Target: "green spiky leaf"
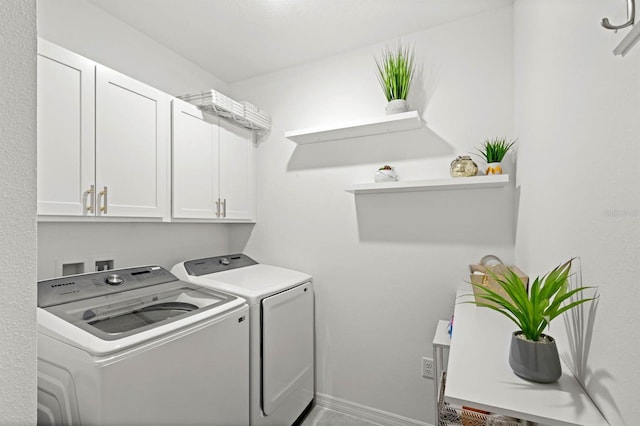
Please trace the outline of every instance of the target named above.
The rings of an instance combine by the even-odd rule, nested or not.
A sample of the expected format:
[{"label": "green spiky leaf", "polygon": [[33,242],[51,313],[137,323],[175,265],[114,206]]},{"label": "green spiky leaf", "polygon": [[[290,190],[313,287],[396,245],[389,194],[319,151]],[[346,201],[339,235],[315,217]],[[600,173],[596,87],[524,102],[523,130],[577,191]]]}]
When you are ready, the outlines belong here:
[{"label": "green spiky leaf", "polygon": [[556,267],[542,278],[536,277],[527,292],[520,277],[508,267],[504,276],[498,276],[489,269],[487,273],[493,278],[511,300],[484,286],[471,283],[477,289],[475,301],[467,302],[499,312],[515,323],[526,338],[533,341],[538,341],[546,328],[552,320],[567,311],[582,304],[595,299],[595,297],[580,298],[571,302],[572,298],[593,287],[581,287],[569,290],[568,283],[572,259]]},{"label": "green spiky leaf", "polygon": [[517,140],[508,140],[504,137],[498,137],[491,139],[486,139],[483,143],[482,147],[477,149],[479,152],[481,157],[488,163],[501,162],[506,154],[513,146]]},{"label": "green spiky leaf", "polygon": [[406,100],[415,70],[414,53],[413,49],[403,48],[400,43],[394,48],[387,48],[379,58],[375,58],[377,69],[377,76],[380,84],[388,101],[399,99]]}]

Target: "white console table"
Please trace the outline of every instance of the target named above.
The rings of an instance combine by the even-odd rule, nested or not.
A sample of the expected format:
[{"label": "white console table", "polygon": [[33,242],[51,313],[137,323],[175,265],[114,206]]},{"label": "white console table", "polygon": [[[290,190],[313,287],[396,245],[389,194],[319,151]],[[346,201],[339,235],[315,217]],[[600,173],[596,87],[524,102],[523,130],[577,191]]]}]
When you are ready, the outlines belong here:
[{"label": "white console table", "polygon": [[468,406],[495,413],[513,417],[542,425],[555,426],[607,426],[607,422],[567,366],[563,364],[563,374],[557,383],[549,384],[539,384],[524,380],[515,375],[508,364],[508,357],[511,334],[517,327],[503,315],[486,308],[479,308],[473,304],[459,303],[464,300],[473,300],[471,296],[459,297],[471,293],[471,290],[458,292],[448,364],[446,386],[443,396],[446,402],[461,406]]}]

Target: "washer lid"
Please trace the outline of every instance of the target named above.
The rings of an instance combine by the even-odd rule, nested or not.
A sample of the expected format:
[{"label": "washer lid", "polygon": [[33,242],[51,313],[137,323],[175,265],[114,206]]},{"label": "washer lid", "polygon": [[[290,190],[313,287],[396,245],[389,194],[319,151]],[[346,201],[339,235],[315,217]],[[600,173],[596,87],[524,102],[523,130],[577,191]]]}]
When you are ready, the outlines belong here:
[{"label": "washer lid", "polygon": [[87,299],[41,308],[69,323],[105,341],[119,340],[148,330],[166,325],[202,312],[226,310],[237,304],[238,297],[220,292],[191,283],[179,281],[173,282]]},{"label": "washer lid", "polygon": [[[113,347],[144,341],[148,338],[174,330],[233,309],[245,302],[242,298],[180,280],[160,266],[149,266],[114,270],[69,276],[38,282],[38,309],[51,315],[40,315],[42,329],[48,329],[54,334],[65,336],[70,340],[77,335],[78,345],[88,348],[93,354],[108,350],[102,342],[116,342]],[[69,325],[74,332],[69,333]]]},{"label": "washer lid", "polygon": [[249,266],[198,276],[187,275],[184,277],[194,283],[213,288],[241,296],[247,300],[250,305],[258,303],[262,298],[275,294],[311,280],[311,276],[301,272],[269,265],[255,264]]}]

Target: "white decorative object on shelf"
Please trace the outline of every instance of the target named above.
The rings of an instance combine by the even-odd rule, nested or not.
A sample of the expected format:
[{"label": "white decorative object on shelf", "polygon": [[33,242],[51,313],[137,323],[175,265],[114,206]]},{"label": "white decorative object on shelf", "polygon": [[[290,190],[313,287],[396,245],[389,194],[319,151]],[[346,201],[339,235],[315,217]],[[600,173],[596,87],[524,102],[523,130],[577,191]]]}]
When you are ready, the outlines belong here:
[{"label": "white decorative object on shelf", "polygon": [[387,115],[389,115],[406,112],[410,109],[405,99],[394,99],[389,101],[385,109]]},{"label": "white decorative object on shelf", "polygon": [[371,193],[405,192],[426,191],[444,190],[480,188],[499,188],[508,185],[509,181],[509,175],[491,175],[489,176],[480,176],[421,180],[390,182],[356,184],[349,187],[345,190],[354,194]]},{"label": "white decorative object on shelf", "polygon": [[249,129],[257,133],[265,133],[271,129],[271,118],[269,114],[246,101],[238,102],[215,90],[209,90],[196,94],[189,94],[177,97],[195,105],[203,111],[207,113],[228,119],[236,123],[242,127]]},{"label": "white decorative object on shelf", "polygon": [[337,140],[410,130],[421,128],[423,124],[421,119],[417,111],[410,111],[402,113],[388,115],[371,119],[367,119],[330,126],[326,126],[285,132],[285,137],[299,144],[306,144]]},{"label": "white decorative object on shelf", "polygon": [[385,166],[376,171],[374,178],[374,182],[395,182],[399,180],[399,176],[393,167],[389,166]]},{"label": "white decorative object on shelf", "polygon": [[492,163],[488,163],[485,172],[486,175],[497,175],[502,174],[502,167],[501,162],[490,162]]}]

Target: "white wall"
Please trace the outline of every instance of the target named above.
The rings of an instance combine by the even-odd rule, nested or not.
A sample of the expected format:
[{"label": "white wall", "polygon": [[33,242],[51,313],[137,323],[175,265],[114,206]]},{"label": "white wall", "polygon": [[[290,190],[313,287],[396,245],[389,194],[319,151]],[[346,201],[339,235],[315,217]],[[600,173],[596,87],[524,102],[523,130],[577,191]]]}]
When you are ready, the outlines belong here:
[{"label": "white wall", "polygon": [[508,7],[418,33],[401,36],[403,41],[415,44],[416,56],[424,66],[410,102],[421,111],[428,127],[418,131],[300,146],[283,137],[285,131],[384,115],[385,100],[375,76],[373,55],[379,53],[385,45],[372,46],[321,61],[232,85],[233,96],[249,99],[272,114],[274,128],[258,147],[259,221],[254,228],[238,226],[230,230],[232,251],[244,250],[259,261],[301,270],[314,275],[316,296],[317,392],[431,424],[433,421],[433,381],[421,378],[421,356],[431,356],[431,341],[437,320],[449,318],[453,310],[455,289],[466,288],[467,265],[492,252],[512,262],[514,245],[514,194],[509,190],[453,191],[355,196],[343,190],[352,183],[373,181],[374,171],[383,164],[393,164],[403,180],[448,176],[450,162],[457,155],[472,151],[484,138],[513,133],[512,8]]},{"label": "white wall", "polygon": [[[603,30],[597,23],[606,15],[616,22],[624,21],[624,3],[612,0],[517,1],[513,19],[510,7],[401,38],[414,43],[425,71],[411,102],[420,109],[428,127],[415,132],[299,147],[283,137],[284,131],[383,114],[385,102],[375,80],[372,55],[384,46],[372,46],[337,57],[236,84],[230,90],[273,113],[274,131],[259,145],[259,224],[252,226],[154,224],[39,224],[40,278],[50,275],[56,258],[74,255],[118,253],[123,265],[156,262],[170,266],[178,256],[195,257],[244,250],[260,261],[307,271],[315,276],[317,303],[318,392],[431,423],[433,418],[431,382],[419,377],[420,356],[431,354],[430,343],[436,320],[450,316],[455,288],[464,287],[466,264],[491,251],[511,262],[517,238],[516,262],[532,275],[541,274],[570,256],[582,256],[584,284],[599,285],[601,295],[587,377],[588,388],[613,425],[633,424],[640,414],[636,403],[640,371],[634,358],[639,346],[630,336],[636,335],[640,242],[638,119],[640,83],[640,46],[623,59],[609,53],[623,35]],[[12,385],[0,387],[0,421],[35,417],[35,317],[21,307],[35,304],[33,282],[35,172],[25,174],[24,164],[35,164],[33,107],[24,95],[35,81],[33,64],[21,62],[34,47],[22,11],[33,7],[30,2],[14,1],[1,18],[1,32],[17,27],[21,46],[13,45],[15,36],[0,38],[9,63],[28,70],[18,72],[26,91],[14,80],[3,80],[14,95],[3,97],[2,116],[11,114],[10,126],[3,126],[3,159],[19,157],[1,168],[4,195],[13,202],[0,204],[4,224],[3,267],[7,277],[1,298],[9,305],[8,316],[18,316],[24,326],[2,320],[2,382]],[[39,1],[38,35],[175,95],[208,87],[226,91],[227,85],[88,3],[80,0]],[[471,151],[487,136],[519,136],[518,184],[520,188],[516,238],[513,230],[513,193],[496,190],[354,196],[342,190],[351,183],[370,181],[376,168],[388,162],[396,167],[403,179],[445,176],[453,156]],[[59,242],[76,242],[75,250]]]},{"label": "white wall", "polygon": [[114,17],[86,0],[38,0],[38,36],[50,41],[95,61],[175,96],[212,88],[226,93],[227,84],[218,78]]},{"label": "white wall", "polygon": [[[215,76],[207,72],[110,15],[85,0],[40,0],[38,4],[38,35],[59,45],[173,95],[178,95],[212,87],[225,93],[227,85]],[[144,264],[159,264],[165,267],[172,267],[176,262],[190,258],[225,254],[228,250],[228,226],[216,224],[112,223],[38,223],[38,280],[56,276],[56,262],[75,259],[79,261],[103,256],[116,257],[116,268]]]},{"label": "white wall", "polygon": [[35,225],[36,203],[36,43],[35,0],[3,0],[0,18],[0,62],[2,66],[2,77],[0,83],[0,203],[0,235],[2,239],[0,246],[0,267],[2,271],[0,298],[0,384],[0,425],[36,424],[36,319],[35,315],[36,293],[34,284],[36,277],[36,229]]},{"label": "white wall", "polygon": [[38,228],[38,280],[60,276],[61,263],[85,262],[94,264],[95,260],[114,259],[116,268],[146,265],[159,265],[169,269],[178,262],[186,260],[224,254],[228,253],[228,226],[215,224],[138,223],[39,223]]},{"label": "white wall", "polygon": [[542,274],[562,261],[574,256],[581,256],[584,285],[600,286],[600,297],[586,376],[587,389],[614,426],[637,424],[640,412],[637,402],[640,391],[640,369],[637,359],[640,346],[637,340],[640,264],[640,148],[637,138],[640,133],[640,46],[636,46],[625,58],[615,57],[611,52],[627,30],[615,34],[602,28],[598,21],[607,16],[616,24],[626,20],[624,2],[609,0],[548,0],[519,1],[515,5],[515,19],[516,130],[520,138],[518,169],[521,188],[517,238],[517,261],[532,275]]}]

